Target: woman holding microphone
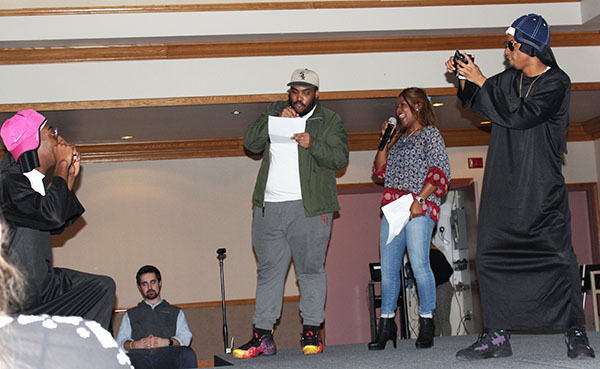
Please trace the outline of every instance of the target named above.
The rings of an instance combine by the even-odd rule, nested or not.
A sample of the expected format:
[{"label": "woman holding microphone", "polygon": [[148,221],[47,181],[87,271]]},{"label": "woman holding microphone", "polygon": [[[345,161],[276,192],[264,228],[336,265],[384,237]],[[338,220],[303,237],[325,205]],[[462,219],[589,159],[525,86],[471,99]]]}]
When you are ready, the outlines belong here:
[{"label": "woman holding microphone", "polygon": [[[383,350],[389,339],[396,348],[397,328],[394,320],[400,288],[400,274],[404,251],[407,250],[415,278],[419,296],[419,334],[415,344],[417,348],[432,348],[434,334],[433,311],[436,305],[435,284],[429,261],[429,251],[431,236],[439,214],[440,199],[448,190],[450,178],[450,167],[444,141],[439,131],[435,126],[436,116],[424,90],[415,87],[402,90],[397,101],[396,114],[399,119],[399,126],[393,128],[389,142],[378,151],[376,155],[373,169],[374,176],[385,179],[382,206],[388,204],[404,195],[412,196],[409,220],[401,232],[388,243],[389,223],[385,215],[382,220],[380,235],[380,248],[382,283],[382,303],[378,331],[376,340],[368,344],[369,350]],[[387,121],[382,126],[383,133],[391,122]]]}]

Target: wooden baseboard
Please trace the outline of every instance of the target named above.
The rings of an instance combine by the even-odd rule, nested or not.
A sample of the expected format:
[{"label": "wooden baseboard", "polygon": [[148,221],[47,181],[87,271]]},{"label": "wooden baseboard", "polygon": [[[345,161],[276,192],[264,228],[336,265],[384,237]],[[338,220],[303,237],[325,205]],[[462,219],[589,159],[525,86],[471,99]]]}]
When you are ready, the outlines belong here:
[{"label": "wooden baseboard", "polygon": [[[195,302],[189,303],[177,303],[171,304],[182,309],[207,308],[221,307],[222,302],[220,301]],[[226,300],[226,306],[243,306],[254,305],[256,300],[254,299],[237,299],[233,300]],[[284,296],[284,302],[299,302],[301,296],[295,295],[297,296]],[[133,306],[127,307],[118,307],[113,310],[113,314],[124,313],[125,311]]]},{"label": "wooden baseboard", "polygon": [[214,367],[214,360],[212,359],[208,360],[199,360],[197,361],[198,365],[198,368],[213,367]]}]

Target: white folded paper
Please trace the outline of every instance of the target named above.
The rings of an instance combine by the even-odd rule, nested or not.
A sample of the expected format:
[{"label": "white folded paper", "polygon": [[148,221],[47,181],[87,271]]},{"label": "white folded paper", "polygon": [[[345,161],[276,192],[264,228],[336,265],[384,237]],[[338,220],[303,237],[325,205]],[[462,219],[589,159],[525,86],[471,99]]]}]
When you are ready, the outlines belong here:
[{"label": "white folded paper", "polygon": [[387,245],[397,236],[398,236],[404,227],[408,223],[410,216],[410,208],[414,200],[413,196],[410,194],[406,194],[397,199],[392,202],[387,204],[381,208],[389,224],[389,231],[387,240],[385,245]]},{"label": "white folded paper", "polygon": [[297,133],[301,133],[305,131],[306,119],[301,117],[293,118],[269,116],[268,119],[268,130],[271,144],[292,144],[297,145],[297,142],[290,137]]}]

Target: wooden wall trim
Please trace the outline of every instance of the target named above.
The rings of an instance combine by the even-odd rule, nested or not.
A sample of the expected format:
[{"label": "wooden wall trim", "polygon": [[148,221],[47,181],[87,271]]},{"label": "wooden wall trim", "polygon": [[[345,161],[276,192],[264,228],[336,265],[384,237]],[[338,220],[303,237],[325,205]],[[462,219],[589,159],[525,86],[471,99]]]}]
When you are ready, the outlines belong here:
[{"label": "wooden wall trim", "polygon": [[[134,161],[180,159],[220,157],[231,157],[253,155],[244,150],[242,138],[221,138],[217,139],[207,139],[133,143],[89,144],[78,146],[83,163],[96,163]],[[446,129],[441,132],[447,147],[488,146],[490,136],[489,129],[481,128],[473,128],[471,129]],[[377,147],[379,140],[379,132],[354,132],[348,134],[348,139],[350,151],[368,151],[373,150]],[[592,136],[586,133],[582,124],[571,124],[567,136],[569,141],[592,141]]]},{"label": "wooden wall trim", "polygon": [[[446,129],[441,131],[447,148],[448,147],[481,146],[486,146],[489,142],[490,132],[489,128],[465,128],[463,129]],[[348,142],[350,151],[366,151],[373,150],[377,147],[380,137],[380,132],[362,132],[360,133],[348,133]]]},{"label": "wooden wall trim", "polygon": [[593,140],[600,138],[600,117],[596,117],[596,118],[591,119],[583,123],[583,125],[585,132],[591,136]]},{"label": "wooden wall trim", "polygon": [[[457,49],[501,49],[505,38],[503,34],[429,36],[409,37],[374,37],[331,39],[312,39],[290,40],[203,42],[191,43],[139,44],[126,45],[29,47],[0,49],[0,65],[83,62],[148,60],[165,60],[207,58],[223,58],[298,55],[322,55],[352,53],[398,52],[452,50]],[[600,32],[566,32],[568,33],[552,33],[551,45],[575,47],[580,46],[600,46]]]},{"label": "wooden wall trim", "polygon": [[[162,98],[107,100],[29,103],[0,104],[0,112],[14,112],[24,109],[34,109],[40,111],[84,110],[101,109],[177,106],[224,104],[257,103],[268,102],[288,99],[285,93],[274,94],[235,95],[219,96],[207,96]],[[386,98],[397,97],[402,88],[396,89],[344,91],[320,91],[320,101],[355,99]],[[429,96],[443,96],[456,95],[457,89],[453,87],[444,87],[442,88],[424,88]],[[600,90],[600,82],[590,82],[586,83],[572,83],[572,91],[591,90]]]},{"label": "wooden wall trim", "polygon": [[[381,193],[383,190],[383,182],[363,182],[361,183],[349,183],[339,184],[336,186],[337,188],[338,195],[350,195],[354,194],[375,193]],[[462,188],[470,185],[474,182],[473,178],[452,178],[450,185],[450,190],[458,188]]]},{"label": "wooden wall trim", "polygon": [[593,140],[593,137],[588,133],[587,133],[583,124],[570,124],[569,127],[567,134],[567,141],[589,141]]},{"label": "wooden wall trim", "polygon": [[134,13],[190,12],[217,11],[279,10],[316,9],[366,8],[393,7],[440,6],[458,6],[481,5],[539,3],[580,2],[580,0],[393,0],[389,1],[381,0],[356,0],[352,1],[273,2],[258,2],[211,4],[189,4],[122,6],[76,7],[35,8],[13,9],[0,9],[0,16],[33,16],[56,15],[99,14]]},{"label": "wooden wall trim", "polygon": [[100,163],[107,162],[135,161],[177,159],[245,156],[242,138],[220,138],[218,139],[181,140],[154,142],[97,144],[78,145],[78,149],[81,154],[81,158],[82,162]]},{"label": "wooden wall trim", "polygon": [[448,129],[440,131],[447,147],[483,146],[487,146],[489,142],[491,127],[477,127],[479,128],[456,129]]},{"label": "wooden wall trim", "polygon": [[[107,100],[81,101],[34,103],[0,104],[0,112],[15,112],[24,109],[34,109],[40,111],[85,110],[100,109],[131,108],[177,106],[225,104],[264,103],[287,99],[287,93],[272,94],[234,95],[163,98],[137,99]],[[387,90],[367,90],[345,91],[320,91],[319,97],[321,101],[355,99],[386,98],[397,97],[401,89],[391,89]],[[428,96],[439,96],[456,95],[458,88],[448,87],[446,88],[425,88]],[[597,83],[597,89],[600,89],[600,83]]]},{"label": "wooden wall trim", "polygon": [[[0,112],[14,112],[24,109],[34,109],[40,111],[83,110],[104,109],[127,108],[178,106],[200,105],[269,102],[288,98],[284,92],[279,94],[230,95],[224,96],[208,96],[186,97],[162,98],[129,99],[111,100],[73,101],[58,102],[30,103],[0,104]],[[323,93],[321,91],[320,96],[322,100]]]},{"label": "wooden wall trim", "polygon": [[567,184],[568,191],[584,191],[587,196],[587,203],[589,219],[590,235],[592,246],[592,255],[593,263],[596,264],[600,262],[600,215],[597,182],[590,182],[588,183],[581,183]]},{"label": "wooden wall trim", "polygon": [[[205,308],[210,308],[221,307],[222,302],[220,301],[199,302],[187,303],[177,303],[172,305],[176,306],[182,309]],[[246,306],[255,304],[255,299],[237,299],[235,300],[226,300],[226,306]],[[284,296],[283,301],[286,302],[299,302],[301,296],[295,295],[297,296]],[[129,307],[120,307],[113,309],[113,313],[124,313],[128,309],[134,307],[133,305]]]}]

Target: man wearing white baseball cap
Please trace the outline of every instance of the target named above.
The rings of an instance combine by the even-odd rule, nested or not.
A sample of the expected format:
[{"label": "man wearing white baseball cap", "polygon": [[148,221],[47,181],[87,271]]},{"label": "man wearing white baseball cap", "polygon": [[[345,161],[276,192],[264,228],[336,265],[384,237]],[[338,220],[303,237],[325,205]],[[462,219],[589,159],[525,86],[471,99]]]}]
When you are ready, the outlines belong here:
[{"label": "man wearing white baseball cap", "polygon": [[570,78],[558,67],[550,46],[550,27],[541,15],[529,14],[517,18],[507,30],[504,54],[511,68],[487,79],[470,57],[463,53],[469,63],[458,61],[456,68],[451,57],[445,64],[448,72],[458,71],[465,79],[459,81],[459,96],[464,106],[493,122],[481,195],[478,225],[477,267],[485,329],[473,345],[457,352],[456,357],[460,360],[472,360],[512,356],[509,330],[566,330],[565,339],[568,357],[574,359],[595,357],[585,330],[585,318],[582,306],[581,282],[577,261],[571,241],[570,214],[567,189],[562,172],[562,158],[568,149],[566,137],[569,121]]},{"label": "man wearing white baseball cap", "polygon": [[[289,83],[288,100],[272,102],[259,118],[247,128],[244,134],[244,145],[251,152],[262,153],[263,157],[257,178],[252,200],[253,205],[252,240],[257,260],[257,284],[255,313],[253,319],[254,327],[251,340],[233,351],[233,357],[245,359],[261,355],[272,355],[276,353],[276,347],[273,337],[273,327],[281,313],[285,279],[293,258],[300,291],[300,307],[303,324],[301,339],[302,353],[307,354],[320,354],[324,348],[320,333],[320,326],[324,320],[324,308],[326,292],[325,257],[331,231],[333,212],[340,210],[337,198],[335,171],[345,167],[348,160],[347,135],[340,116],[319,104],[319,78],[316,72],[308,69],[298,69],[293,72]],[[277,135],[275,130],[284,130],[285,134]],[[290,133],[285,127],[292,127]]]},{"label": "man wearing white baseball cap", "polygon": [[[62,315],[74,315],[99,322],[104,328],[108,330],[115,296],[115,283],[110,277],[88,274],[68,269],[53,267],[50,235],[60,233],[79,218],[85,210],[71,189],[80,170],[80,157],[75,147],[58,135],[58,130],[49,125],[45,117],[34,110],[22,110],[6,121],[0,129],[0,134],[8,152],[0,165],[0,206],[9,230],[6,244],[3,250],[7,257],[23,274],[25,285],[23,305],[14,313]],[[54,175],[48,188],[44,186],[43,179],[50,168],[54,168]]]}]

